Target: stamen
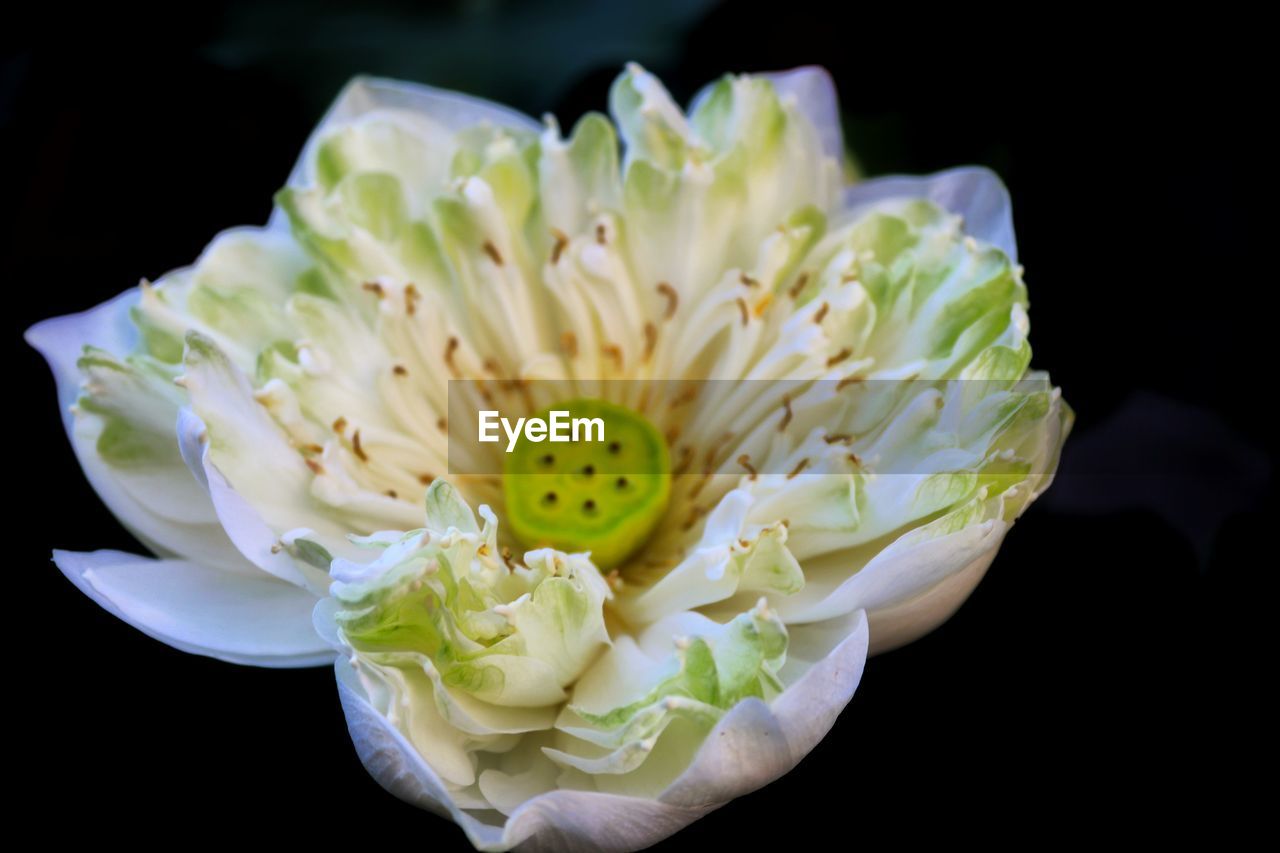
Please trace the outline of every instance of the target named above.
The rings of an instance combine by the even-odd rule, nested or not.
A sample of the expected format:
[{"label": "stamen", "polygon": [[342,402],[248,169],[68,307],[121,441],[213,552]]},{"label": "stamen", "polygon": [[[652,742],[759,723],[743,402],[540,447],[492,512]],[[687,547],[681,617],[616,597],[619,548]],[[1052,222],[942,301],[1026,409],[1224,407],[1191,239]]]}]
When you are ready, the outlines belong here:
[{"label": "stamen", "polygon": [[647,362],[652,355],[657,341],[657,327],[651,322],[646,322],[643,329],[644,333],[645,341],[643,360]]},{"label": "stamen", "polygon": [[602,353],[611,358],[615,361],[617,369],[620,373],[623,369],[623,353],[621,349],[617,344],[610,343],[606,343],[601,346]]},{"label": "stamen", "polygon": [[736,301],[741,313],[743,327],[749,325],[750,313],[746,301],[741,297],[737,297]]},{"label": "stamen", "polygon": [[711,471],[704,471],[701,477],[690,491],[689,495],[690,499],[695,499],[710,480],[712,476]]},{"label": "stamen", "polygon": [[721,448],[732,439],[732,433],[725,432],[715,441],[709,447],[705,457],[705,461],[708,466],[712,465]]},{"label": "stamen", "polygon": [[408,372],[407,368],[400,364],[395,364],[392,369],[394,374],[398,376],[406,376]]},{"label": "stamen", "polygon": [[503,266],[503,258],[491,241],[486,240],[482,246],[483,250],[493,262],[496,266]]},{"label": "stamen", "polygon": [[757,287],[761,284],[758,280],[752,277],[745,272],[741,272],[739,278],[740,282],[744,285],[750,287]]},{"label": "stamen", "polygon": [[420,294],[413,283],[408,283],[404,289],[405,307],[406,313],[411,316],[416,313],[417,302],[420,297]]},{"label": "stamen", "polygon": [[784,416],[781,421],[778,428],[779,432],[785,431],[793,418],[793,414],[790,395],[784,395],[783,400],[783,405],[785,412]]},{"label": "stamen", "polygon": [[606,226],[602,223],[597,223],[595,230],[596,242],[601,245],[607,245],[606,232]]},{"label": "stamen", "polygon": [[683,445],[680,450],[681,455],[678,463],[673,469],[673,474],[680,475],[686,473],[692,461],[694,454],[692,448]]},{"label": "stamen", "polygon": [[352,448],[355,455],[362,461],[367,462],[369,458],[363,449],[361,444],[360,431],[358,429],[354,431],[352,438]]},{"label": "stamen", "polygon": [[698,392],[697,387],[691,385],[684,388],[673,398],[669,404],[669,408],[674,409],[691,401],[697,396]]},{"label": "stamen", "polygon": [[797,299],[809,281],[809,272],[802,272],[797,278],[793,286],[789,289],[788,294],[792,299]]},{"label": "stamen", "polygon": [[827,359],[826,367],[830,368],[849,357],[852,353],[852,349],[845,347],[840,351]]},{"label": "stamen", "polygon": [[864,381],[864,377],[856,375],[852,375],[843,378],[837,382],[836,387],[837,392],[842,390],[849,385],[860,383]]},{"label": "stamen", "polygon": [[435,476],[429,473],[421,473],[416,477],[419,483],[425,486],[429,486],[435,480]]},{"label": "stamen", "polygon": [[578,344],[576,336],[572,331],[564,331],[561,336],[561,350],[571,359],[576,357],[578,353]]},{"label": "stamen", "polygon": [[561,257],[563,252],[569,243],[569,237],[563,232],[553,226],[550,230],[555,241],[552,248],[550,256],[550,262],[553,266],[558,263]]},{"label": "stamen", "polygon": [[659,293],[665,297],[667,301],[667,307],[664,315],[664,319],[668,320],[672,318],[676,312],[679,301],[677,292],[668,282],[659,282],[656,287]]},{"label": "stamen", "polygon": [[690,508],[690,513],[681,527],[682,531],[689,531],[707,511],[696,505]]},{"label": "stamen", "polygon": [[824,441],[828,444],[842,443],[849,444],[854,440],[854,436],[850,434],[832,433],[824,436]]},{"label": "stamen", "polygon": [[388,489],[383,493],[388,497],[392,499],[398,499],[398,493],[393,489]]},{"label": "stamen", "polygon": [[380,298],[384,295],[384,291],[381,285],[376,282],[366,282],[361,285],[363,290],[374,293]]},{"label": "stamen", "polygon": [[319,462],[310,458],[303,460],[315,475],[324,475],[324,468]]},{"label": "stamen", "polygon": [[801,460],[796,466],[787,476],[788,480],[792,479],[800,474],[809,464],[809,459],[806,457]]},{"label": "stamen", "polygon": [[439,431],[447,433],[447,429],[448,425],[447,418],[442,416],[437,420],[436,425]]},{"label": "stamen", "polygon": [[332,424],[333,431],[340,434],[344,431],[348,421],[343,416],[339,416]]},{"label": "stamen", "polygon": [[860,457],[854,453],[850,453],[848,456],[849,461],[856,467],[861,468],[862,466],[862,461]]},{"label": "stamen", "polygon": [[752,464],[748,454],[742,454],[736,459],[737,463],[748,471],[749,479],[754,480],[757,478],[758,472]]},{"label": "stamen", "polygon": [[454,354],[460,345],[458,338],[451,335],[448,339],[444,356],[444,360],[451,373],[456,377],[458,375],[458,371],[454,361]]},{"label": "stamen", "polygon": [[829,309],[829,303],[823,302],[819,309],[814,313],[813,322],[817,324],[821,324]]}]

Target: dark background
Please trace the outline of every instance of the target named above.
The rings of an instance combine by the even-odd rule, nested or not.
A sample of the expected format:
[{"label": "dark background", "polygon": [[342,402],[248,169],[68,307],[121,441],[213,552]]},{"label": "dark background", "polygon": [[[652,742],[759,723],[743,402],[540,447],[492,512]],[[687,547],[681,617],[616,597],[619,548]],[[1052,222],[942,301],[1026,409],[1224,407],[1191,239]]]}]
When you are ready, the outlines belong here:
[{"label": "dark background", "polygon": [[1248,21],[1196,17],[1132,23],[1082,9],[1023,20],[956,8],[943,17],[908,8],[898,20],[847,5],[843,16],[778,1],[758,4],[569,2],[333,5],[234,3],[143,11],[61,9],[7,31],[0,94],[5,166],[6,412],[8,701],[9,778],[51,834],[148,843],[175,837],[220,844],[277,835],[305,843],[402,840],[447,850],[466,846],[461,831],[380,791],[350,748],[330,672],[245,669],[173,651],[115,620],[73,589],[49,562],[49,549],[137,548],[86,486],[63,437],[48,370],[19,337],[32,321],[83,309],[192,259],[219,229],[262,221],[309,130],[347,77],[365,71],[460,89],[570,122],[587,109],[604,109],[609,82],[630,58],[657,72],[682,102],[719,73],[824,64],[837,78],[849,144],[867,173],[927,172],[973,162],[993,167],[1009,185],[1031,299],[1035,364],[1050,371],[1079,416],[1056,484],[1013,530],[985,581],[956,617],[922,642],[869,661],[860,689],[828,738],[790,775],[702,820],[662,846],[672,848],[751,842],[796,820],[812,846],[957,839],[1037,842],[1214,829],[1219,840],[1248,800],[1235,800],[1232,764],[1263,758],[1245,723],[1272,670],[1243,663],[1264,638],[1269,601],[1257,580],[1276,570],[1262,543],[1275,513],[1270,484],[1276,389],[1267,355],[1275,350],[1275,263],[1254,259],[1271,241],[1247,208],[1271,166],[1255,149],[1254,116],[1275,103],[1251,90],[1262,76]]}]

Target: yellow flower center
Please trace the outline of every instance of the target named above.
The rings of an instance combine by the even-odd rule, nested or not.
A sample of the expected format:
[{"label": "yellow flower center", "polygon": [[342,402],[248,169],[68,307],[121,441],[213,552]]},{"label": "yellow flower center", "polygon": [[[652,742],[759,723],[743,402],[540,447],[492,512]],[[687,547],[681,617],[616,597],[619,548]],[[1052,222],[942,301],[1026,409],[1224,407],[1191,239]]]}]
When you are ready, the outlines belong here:
[{"label": "yellow flower center", "polygon": [[632,409],[595,399],[578,399],[551,407],[537,416],[547,421],[552,411],[567,412],[572,421],[599,423],[601,430],[585,424],[575,441],[521,440],[510,453],[504,454],[503,489],[508,521],[516,538],[527,547],[551,547],[570,552],[590,551],[595,564],[605,570],[621,563],[643,545],[665,513],[671,494],[671,478],[668,450],[664,438],[646,418]]}]

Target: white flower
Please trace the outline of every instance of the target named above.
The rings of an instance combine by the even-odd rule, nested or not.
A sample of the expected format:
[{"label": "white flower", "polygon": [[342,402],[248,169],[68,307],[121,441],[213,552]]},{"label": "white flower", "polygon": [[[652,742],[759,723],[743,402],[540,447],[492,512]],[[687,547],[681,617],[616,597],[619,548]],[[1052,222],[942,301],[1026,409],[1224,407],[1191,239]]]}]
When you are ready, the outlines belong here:
[{"label": "white flower", "polygon": [[[1030,362],[1026,300],[1005,190],[979,168],[845,186],[835,94],[821,70],[725,78],[702,92],[686,115],[647,71],[630,66],[611,90],[613,121],[589,114],[569,134],[473,99],[387,81],[355,80],[311,139],[267,227],[221,234],[195,264],[85,314],[41,323],[28,336],[53,365],[77,455],[102,499],[159,559],[108,552],[54,555],[66,575],[112,612],[174,646],[239,662],[289,666],[329,661],[337,646],[340,692],[358,750],[368,769],[396,795],[456,819],[479,848],[562,844],[640,848],[791,768],[825,733],[856,687],[866,653],[911,641],[949,617],[981,578],[1013,520],[1050,482],[1071,412]],[[471,379],[516,396],[536,380],[555,380],[584,398],[605,397],[663,440],[677,470],[626,534],[539,526],[514,508],[521,479],[449,473],[448,380]],[[748,380],[750,392],[710,390],[677,410],[599,380]],[[577,548],[587,548],[614,571],[607,582]]]}]

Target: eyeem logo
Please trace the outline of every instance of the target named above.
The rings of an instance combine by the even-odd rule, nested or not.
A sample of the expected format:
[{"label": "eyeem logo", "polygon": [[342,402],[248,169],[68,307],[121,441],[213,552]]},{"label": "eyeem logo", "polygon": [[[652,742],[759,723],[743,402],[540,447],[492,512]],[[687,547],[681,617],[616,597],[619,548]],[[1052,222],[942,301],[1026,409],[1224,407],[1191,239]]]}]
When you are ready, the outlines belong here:
[{"label": "eyeem logo", "polygon": [[568,410],[551,410],[547,419],[537,417],[517,418],[513,426],[510,419],[501,416],[498,410],[480,410],[478,422],[478,441],[485,443],[495,443],[500,441],[499,426],[507,437],[506,453],[513,452],[522,434],[526,440],[537,443],[547,440],[554,442],[604,442],[604,420],[600,418],[572,418]]}]

